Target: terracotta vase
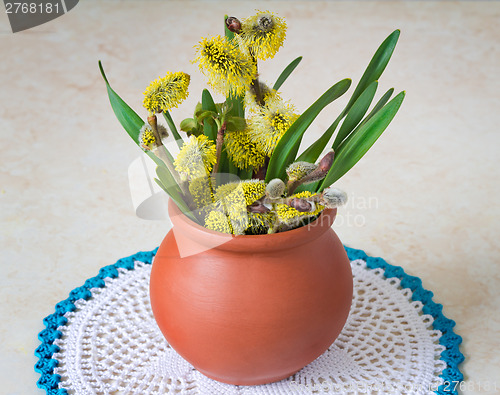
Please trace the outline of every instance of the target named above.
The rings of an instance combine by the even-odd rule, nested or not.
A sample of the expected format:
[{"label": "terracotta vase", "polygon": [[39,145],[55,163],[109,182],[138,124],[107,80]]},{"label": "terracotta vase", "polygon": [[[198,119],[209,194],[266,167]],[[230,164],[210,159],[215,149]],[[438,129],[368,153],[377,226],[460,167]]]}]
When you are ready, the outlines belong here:
[{"label": "terracotta vase", "polygon": [[254,385],[274,382],[288,377],[320,356],[335,340],[346,322],[351,304],[353,283],[350,264],[343,246],[331,227],[337,210],[325,210],[318,219],[307,226],[277,234],[249,236],[232,236],[209,230],[187,219],[171,200],[169,212],[173,227],[161,244],[153,263],[150,284],[151,305],[157,323],[168,342],[180,355],[206,376],[225,383],[240,385]]}]

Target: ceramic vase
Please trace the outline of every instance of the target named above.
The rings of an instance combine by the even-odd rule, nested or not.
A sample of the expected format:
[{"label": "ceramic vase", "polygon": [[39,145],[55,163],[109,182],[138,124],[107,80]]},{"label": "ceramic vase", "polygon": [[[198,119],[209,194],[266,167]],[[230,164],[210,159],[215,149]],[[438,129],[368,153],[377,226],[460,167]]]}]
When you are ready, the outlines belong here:
[{"label": "ceramic vase", "polygon": [[306,226],[285,232],[266,235],[249,235],[233,236],[209,230],[191,221],[170,200],[169,213],[173,227],[162,242],[154,259],[150,283],[151,306],[158,325],[169,344],[186,360],[206,376],[221,382],[238,385],[254,385],[268,383],[287,378],[320,356],[336,339],[347,320],[352,300],[352,274],[349,261],[341,242],[331,227],[337,210],[324,210],[318,219]]}]

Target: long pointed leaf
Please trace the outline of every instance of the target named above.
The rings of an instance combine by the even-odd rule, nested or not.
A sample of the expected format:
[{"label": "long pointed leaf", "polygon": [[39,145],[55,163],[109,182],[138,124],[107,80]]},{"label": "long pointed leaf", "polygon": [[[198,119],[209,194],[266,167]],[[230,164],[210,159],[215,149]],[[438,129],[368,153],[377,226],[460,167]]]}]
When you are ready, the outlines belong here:
[{"label": "long pointed leaf", "polygon": [[[216,113],[217,109],[213,99],[210,93],[207,89],[204,89],[202,93],[202,107],[203,111],[212,111]],[[210,119],[205,119],[203,123],[204,133],[208,138],[215,142],[217,134],[217,127],[214,121]]]},{"label": "long pointed leaf", "polygon": [[351,132],[347,138],[343,140],[341,144],[336,148],[338,154],[343,148],[353,137],[362,126],[372,117],[385,106],[385,105],[394,91],[394,88],[391,88],[385,93],[377,103],[372,110],[358,125],[353,132]]},{"label": "long pointed leaf", "polygon": [[146,151],[146,154],[154,161],[157,166],[161,166],[166,168],[166,164],[158,157],[150,151]]},{"label": "long pointed leaf", "polygon": [[[328,143],[340,121],[344,118],[358,98],[366,89],[372,83],[378,79],[384,70],[391,57],[400,34],[400,30],[396,30],[388,36],[380,46],[372,58],[356,88],[351,98],[341,114],[323,134],[320,138],[304,151],[298,159],[305,161],[312,162],[316,161]],[[315,184],[308,185],[306,190],[313,190]],[[372,110],[371,116],[374,114]]]},{"label": "long pointed leaf", "polygon": [[300,155],[297,159],[297,161],[304,161],[314,163],[319,157],[330,140],[331,136],[332,136],[343,117],[343,114],[340,114],[337,118],[323,134],[318,140],[317,140]]},{"label": "long pointed leaf", "polygon": [[239,178],[242,180],[247,180],[252,178],[254,170],[253,167],[249,167],[249,168],[241,170],[239,170]]},{"label": "long pointed leaf", "polygon": [[183,200],[181,198],[181,192],[180,188],[175,181],[174,178],[170,172],[167,167],[161,166],[157,166],[156,173],[163,185],[169,192],[169,194],[175,199]]},{"label": "long pointed leaf", "polygon": [[358,162],[381,135],[393,119],[400,107],[406,92],[401,92],[362,126],[342,148],[337,154],[330,170],[320,186],[320,190],[323,190],[338,180]]},{"label": "long pointed leaf", "polygon": [[363,92],[354,103],[348,112],[344,121],[334,141],[332,148],[336,151],[341,142],[347,137],[358,124],[362,119],[366,113],[372,101],[377,89],[378,85],[378,81],[373,81]]},{"label": "long pointed leaf", "polygon": [[185,201],[184,202],[183,195],[181,189],[170,172],[166,166],[157,166],[156,171],[157,176],[161,183],[160,185],[174,201],[182,212],[192,219],[196,221],[196,219],[189,208]]},{"label": "long pointed leaf", "polygon": [[[118,120],[137,145],[139,145],[138,137],[140,133],[140,130],[144,124],[144,121],[130,108],[110,86],[100,61],[99,62],[99,67],[103,78],[106,84],[109,99],[113,110]],[[147,154],[157,165],[165,167],[165,165],[162,160],[158,158],[152,153],[148,151]],[[168,157],[172,160],[172,156],[165,146],[164,148]]]},{"label": "long pointed leaf", "polygon": [[286,167],[295,160],[303,135],[312,122],[323,108],[344,94],[348,89],[351,83],[351,79],[344,79],[334,85],[330,88],[315,102],[294,122],[280,140],[277,145],[271,157],[266,175],[266,183],[275,178],[285,179]]},{"label": "long pointed leaf", "polygon": [[179,134],[171,116],[169,112],[164,110],[163,115],[176,142],[179,148],[181,148],[184,143],[184,141],[180,134]]},{"label": "long pointed leaf", "polygon": [[226,99],[226,100],[228,104],[231,108],[229,112],[229,114],[235,117],[245,118],[243,117],[245,116],[243,102],[243,97],[241,96],[233,96],[231,93]]},{"label": "long pointed leaf", "polygon": [[[314,163],[319,157],[327,145],[341,120],[346,116],[345,111],[343,111],[323,134],[323,135],[304,151],[297,159],[297,161],[304,161]],[[347,135],[352,129],[352,124],[357,124],[366,111],[374,95],[372,95],[364,110],[366,99],[359,100],[364,96],[362,94],[358,100],[348,113],[347,117],[342,126],[337,137],[342,134]],[[299,187],[298,192],[305,190],[314,191],[320,183],[316,182],[303,186]],[[367,88],[364,93],[371,94],[372,89],[374,94],[376,89],[376,85],[374,89]],[[334,151],[336,148],[334,142]],[[355,106],[357,102],[359,105]],[[375,82],[371,84],[377,84]]]},{"label": "long pointed leaf", "polygon": [[226,151],[223,146],[223,148],[221,152],[220,163],[218,171],[218,173],[226,173],[237,174],[237,169],[234,165],[229,159]]},{"label": "long pointed leaf", "polygon": [[273,87],[274,90],[278,90],[302,60],[302,56],[300,56],[295,59],[285,68],[276,81]]},{"label": "long pointed leaf", "polygon": [[138,146],[139,145],[138,136],[139,138],[140,130],[144,124],[144,122],[120,97],[111,87],[106,76],[101,62],[99,60],[99,68],[105,82],[111,106],[117,118],[125,130]]},{"label": "long pointed leaf", "polygon": [[[123,127],[136,144],[139,145],[138,139],[140,132],[140,130],[144,124],[144,122],[121,98],[110,86],[100,61],[99,62],[99,67],[103,78],[106,84],[109,99],[113,110],[117,118]],[[162,161],[153,154],[149,152],[146,153],[152,158],[156,158],[157,160],[153,159],[157,165],[160,161],[164,165]],[[172,159],[172,156],[168,150],[164,147],[168,157]]]},{"label": "long pointed leaf", "polygon": [[163,182],[159,179],[158,178],[154,178],[154,180],[172,199],[183,213],[191,219],[196,222],[198,222],[194,215],[193,214],[189,209],[185,203],[181,198],[174,197],[174,194],[172,193],[172,189],[165,186]]},{"label": "long pointed leaf", "polygon": [[362,125],[365,123],[373,116],[382,108],[383,108],[388,101],[392,95],[394,91],[394,88],[390,88],[379,100],[373,108],[372,110],[363,120],[360,125]]},{"label": "long pointed leaf", "polygon": [[379,47],[368,65],[344,111],[347,113],[350,109],[350,108],[361,94],[373,81],[378,80],[386,67],[391,57],[394,50],[400,34],[400,30],[396,30],[390,34]]},{"label": "long pointed leaf", "polygon": [[[137,145],[139,145],[138,138],[141,128],[144,124],[144,122],[120,97],[110,86],[100,61],[99,62],[99,67],[107,88],[109,99],[113,110],[120,123]],[[147,154],[157,165],[157,174],[162,184],[159,184],[176,203],[181,210],[187,215],[194,218],[189,211],[189,209],[182,198],[182,194],[179,187],[163,161],[154,155],[152,152],[148,151]],[[164,147],[167,154],[171,159],[172,157],[168,150]]]}]

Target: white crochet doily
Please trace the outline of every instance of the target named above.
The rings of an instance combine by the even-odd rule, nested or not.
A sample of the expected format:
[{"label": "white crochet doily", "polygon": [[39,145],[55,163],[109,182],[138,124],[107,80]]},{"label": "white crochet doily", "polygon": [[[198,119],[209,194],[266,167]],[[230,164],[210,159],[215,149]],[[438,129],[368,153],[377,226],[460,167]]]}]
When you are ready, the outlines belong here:
[{"label": "white crochet doily", "polygon": [[422,314],[422,303],[411,300],[410,289],[402,289],[397,278],[385,279],[382,269],[368,269],[363,259],[351,262],[354,280],[354,294],[350,316],[341,334],[324,354],[290,378],[271,384],[256,386],[236,386],[220,383],[205,377],[179,356],[167,343],[156,324],[151,311],[149,299],[149,280],[151,265],[136,261],[134,270],[119,269],[120,274],[116,279],[107,278],[105,288],[92,288],[92,298],[86,301],[81,299],[75,303],[77,310],[66,313],[69,322],[59,329],[64,335],[54,342],[61,350],[52,357],[60,362],[54,373],[61,375],[59,387],[67,390],[69,394],[135,394],[139,395],[175,393],[190,394],[344,394],[426,394],[436,390],[443,381],[439,376],[447,364],[439,358],[445,347],[438,344],[442,332],[432,329],[432,316]]}]

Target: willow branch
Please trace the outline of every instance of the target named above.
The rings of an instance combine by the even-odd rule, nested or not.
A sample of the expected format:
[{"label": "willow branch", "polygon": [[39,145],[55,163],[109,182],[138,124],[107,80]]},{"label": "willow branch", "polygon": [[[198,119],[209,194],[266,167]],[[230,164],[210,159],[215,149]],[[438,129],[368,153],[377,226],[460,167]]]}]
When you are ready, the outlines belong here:
[{"label": "willow branch", "polygon": [[256,96],[256,102],[261,106],[265,106],[265,102],[260,88],[260,83],[258,77],[258,67],[257,60],[254,56],[252,52],[250,50],[250,53],[251,57],[255,64],[256,68],[256,72],[255,77],[252,81],[251,86]]},{"label": "willow branch", "polygon": [[222,150],[226,128],[226,122],[224,121],[220,127],[217,133],[216,142],[216,162],[212,170],[212,176],[215,186],[215,177],[219,170],[221,158]]}]

